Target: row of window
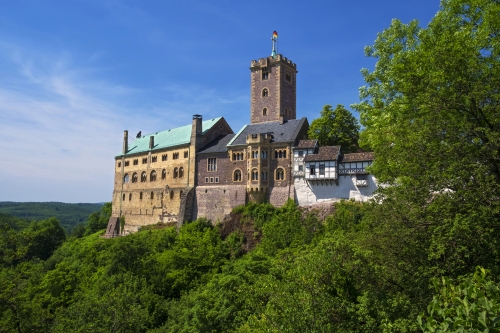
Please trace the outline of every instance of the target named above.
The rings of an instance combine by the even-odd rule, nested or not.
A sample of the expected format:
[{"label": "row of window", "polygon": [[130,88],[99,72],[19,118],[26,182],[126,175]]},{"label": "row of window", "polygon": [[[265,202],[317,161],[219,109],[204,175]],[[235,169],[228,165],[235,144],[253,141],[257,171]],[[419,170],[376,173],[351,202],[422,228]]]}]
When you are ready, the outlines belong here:
[{"label": "row of window", "polygon": [[[179,159],[179,154],[178,152],[172,154],[172,159]],[[162,154],[162,161],[167,161],[168,159],[168,154]],[[151,163],[153,163],[157,162],[157,156],[155,155],[151,157]],[[132,162],[133,165],[139,165],[139,159],[134,159]],[[142,164],[147,164],[148,161],[146,156],[145,158],[142,158]],[[125,167],[129,166],[131,161],[127,160],[126,160],[124,164]],[[183,156],[184,154],[184,158],[188,158],[188,151],[184,151]],[[117,166],[121,168],[121,161],[118,161]]]},{"label": "row of window", "polygon": [[[155,198],[154,192],[152,191],[151,190],[149,198],[152,200]],[[172,189],[169,194],[170,199],[174,199],[174,192]],[[129,193],[128,198],[129,201],[132,201],[133,197],[133,193]],[[139,200],[143,200],[143,192],[140,192],[139,195]],[[126,199],[126,194],[124,193],[122,197],[123,201],[127,200]],[[181,198],[183,193],[183,191],[180,191],[179,196],[179,198]],[[163,199],[164,194],[165,193],[161,192],[161,199]]]},{"label": "row of window", "polygon": [[[277,168],[275,174],[275,180],[279,181],[285,179],[285,173],[283,169],[281,168]],[[240,170],[235,170],[233,173],[233,181],[235,182],[242,181],[242,174]],[[254,181],[258,181],[259,179],[259,173],[257,169],[252,169],[251,174],[250,172],[251,180]],[[264,180],[264,181],[268,180],[268,172],[266,171],[261,171],[260,176],[260,180]]]},{"label": "row of window", "polygon": [[[279,150],[275,150],[275,157],[276,159],[281,158],[286,158],[287,154],[287,153],[286,149],[277,149]],[[244,160],[244,153],[233,153],[232,156],[232,161],[235,161]],[[254,149],[251,153],[252,160],[253,159],[258,159],[259,157],[259,151]],[[260,158],[263,159],[267,159],[268,157],[268,152],[267,150],[263,150],[260,154]],[[213,161],[211,162],[210,160],[215,160],[215,158],[211,159],[210,157],[209,159],[209,164],[208,171],[216,171],[210,169],[210,163],[217,163],[215,162],[217,161]]]},{"label": "row of window", "polygon": [[[124,183],[127,183],[131,181],[133,183],[137,183],[139,179],[138,174],[134,172],[131,179],[128,173],[124,175]],[[182,167],[179,168],[175,167],[173,173],[173,178],[182,178],[184,174],[184,168]],[[152,170],[149,176],[149,181],[156,181],[157,179],[157,174],[155,170]],[[147,182],[147,174],[144,170],[144,172],[142,172],[140,178],[140,182]],[[167,173],[166,169],[163,169],[161,175],[161,179],[164,180],[166,179]]]},{"label": "row of window", "polygon": [[[262,73],[262,80],[268,80],[269,78],[269,71],[265,70],[263,70]],[[291,73],[287,72],[286,74],[285,72],[285,80],[290,83],[292,82],[292,78]]]},{"label": "row of window", "polygon": [[[284,111],[284,116],[285,116],[289,118],[293,117],[292,116],[292,111],[291,109],[285,108]],[[267,112],[268,110],[267,108],[263,108],[262,113],[263,116],[267,116]]]}]

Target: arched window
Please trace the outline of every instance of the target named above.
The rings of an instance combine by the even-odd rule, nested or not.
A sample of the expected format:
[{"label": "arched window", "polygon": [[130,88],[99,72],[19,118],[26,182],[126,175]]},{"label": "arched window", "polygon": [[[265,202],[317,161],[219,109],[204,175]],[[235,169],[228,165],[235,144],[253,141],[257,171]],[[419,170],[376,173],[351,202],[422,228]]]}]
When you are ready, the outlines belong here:
[{"label": "arched window", "polygon": [[286,158],[286,150],[284,150],[283,153],[283,158]]},{"label": "arched window", "polygon": [[173,199],[174,197],[174,191],[172,191],[174,190],[170,191],[170,199]]},{"label": "arched window", "polygon": [[262,171],[261,174],[261,180],[267,180],[268,178],[268,172],[266,171]]},{"label": "arched window", "polygon": [[147,176],[146,172],[142,172],[141,177],[141,182],[146,182],[147,180]]},{"label": "arched window", "polygon": [[128,183],[129,181],[129,176],[130,175],[126,174],[124,176],[124,183]]},{"label": "arched window", "polygon": [[152,190],[150,194],[150,199],[154,199],[154,193]]},{"label": "arched window", "polygon": [[150,181],[156,181],[156,173],[154,169],[152,172],[151,170],[150,177]]},{"label": "arched window", "polygon": [[184,171],[183,167],[180,167],[179,170],[179,178],[182,178],[183,176]]},{"label": "arched window", "polygon": [[162,180],[166,179],[166,173],[167,175],[166,169],[163,169],[162,172]]},{"label": "arched window", "polygon": [[137,173],[134,172],[132,176],[132,183],[137,183],[138,179],[138,177]]},{"label": "arched window", "polygon": [[129,201],[133,200],[132,199],[132,193],[130,193],[129,196]]},{"label": "arched window", "polygon": [[276,180],[284,180],[284,170],[282,168],[278,168],[276,171]]},{"label": "arched window", "polygon": [[268,97],[269,93],[268,89],[266,88],[265,87],[262,91],[262,97]]},{"label": "arched window", "polygon": [[173,178],[178,178],[179,172],[178,168],[176,168],[178,167],[174,168],[174,171]]},{"label": "arched window", "polygon": [[280,158],[283,158],[283,152],[281,149],[278,154],[279,159]]},{"label": "arched window", "polygon": [[242,175],[240,170],[235,170],[234,173],[233,177],[233,181],[241,181],[242,179]]},{"label": "arched window", "polygon": [[262,114],[264,115],[262,116],[267,116],[267,108],[263,108]]},{"label": "arched window", "polygon": [[123,202],[125,200],[126,196],[127,195],[123,194]]},{"label": "arched window", "polygon": [[140,200],[144,199],[143,198],[143,194],[144,193],[140,192]]},{"label": "arched window", "polygon": [[258,180],[258,173],[257,169],[253,169],[252,172],[252,181],[254,181]]}]

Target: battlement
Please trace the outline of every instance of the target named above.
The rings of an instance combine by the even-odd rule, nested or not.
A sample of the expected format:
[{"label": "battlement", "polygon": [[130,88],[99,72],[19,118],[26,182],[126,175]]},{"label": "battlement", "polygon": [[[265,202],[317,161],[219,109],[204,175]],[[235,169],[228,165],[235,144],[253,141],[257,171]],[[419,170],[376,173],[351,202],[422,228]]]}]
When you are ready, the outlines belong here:
[{"label": "battlement", "polygon": [[296,64],[292,62],[292,61],[280,54],[277,54],[276,57],[268,56],[270,57],[265,58],[261,58],[257,60],[252,60],[250,69],[255,69],[263,67],[267,67],[274,64],[280,63],[285,64],[292,68],[296,70]]}]

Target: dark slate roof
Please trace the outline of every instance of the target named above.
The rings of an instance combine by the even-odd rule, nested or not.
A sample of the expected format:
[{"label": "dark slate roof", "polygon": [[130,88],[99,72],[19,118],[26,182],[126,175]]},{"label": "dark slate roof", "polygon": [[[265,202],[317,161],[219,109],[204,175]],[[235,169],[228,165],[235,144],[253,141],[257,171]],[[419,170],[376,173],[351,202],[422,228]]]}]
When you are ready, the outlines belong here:
[{"label": "dark slate roof", "polygon": [[300,130],[305,123],[307,118],[300,118],[302,119],[289,120],[282,124],[278,122],[269,122],[245,125],[245,127],[237,133],[236,137],[227,145],[229,146],[246,145],[246,139],[247,135],[252,134],[256,134],[269,133],[274,136],[274,142],[279,143],[284,142],[282,143],[294,142],[298,135]]},{"label": "dark slate roof", "polygon": [[372,152],[363,152],[361,153],[356,153],[344,154],[342,157],[341,162],[348,162],[367,161],[373,161],[374,159],[374,153]]},{"label": "dark slate roof", "polygon": [[317,154],[309,154],[305,156],[304,160],[305,162],[310,161],[326,161],[337,160],[340,150],[340,146],[325,146],[323,147],[319,147],[318,152]]},{"label": "dark slate roof", "polygon": [[226,147],[229,142],[235,135],[236,134],[228,134],[226,135],[221,135],[203,147],[198,153],[222,153],[227,152],[227,147]]},{"label": "dark slate roof", "polygon": [[294,148],[310,149],[315,148],[317,144],[318,140],[316,139],[312,139],[314,140],[300,140],[298,145]]}]

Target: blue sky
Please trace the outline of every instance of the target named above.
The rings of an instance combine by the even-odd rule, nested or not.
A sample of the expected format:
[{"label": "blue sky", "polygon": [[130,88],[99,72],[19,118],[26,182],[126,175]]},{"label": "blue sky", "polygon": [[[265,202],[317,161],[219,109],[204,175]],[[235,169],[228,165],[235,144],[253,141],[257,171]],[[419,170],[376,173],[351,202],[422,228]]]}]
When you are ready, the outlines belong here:
[{"label": "blue sky", "polygon": [[297,64],[297,117],[318,118],[322,105],[350,104],[358,102],[358,88],[364,84],[360,70],[374,67],[375,61],[364,56],[363,48],[373,43],[378,33],[390,25],[391,19],[397,18],[406,23],[415,18],[425,27],[439,9],[439,0],[279,1],[71,1],[5,1],[0,2],[0,201],[35,201],[100,202],[109,201],[112,195],[114,155],[120,152],[123,130],[128,129],[133,136],[136,132],[149,133],[189,124],[192,114],[202,114],[205,119],[224,116],[235,132],[249,121],[250,60],[270,55],[272,30],[279,32],[279,52]]}]

